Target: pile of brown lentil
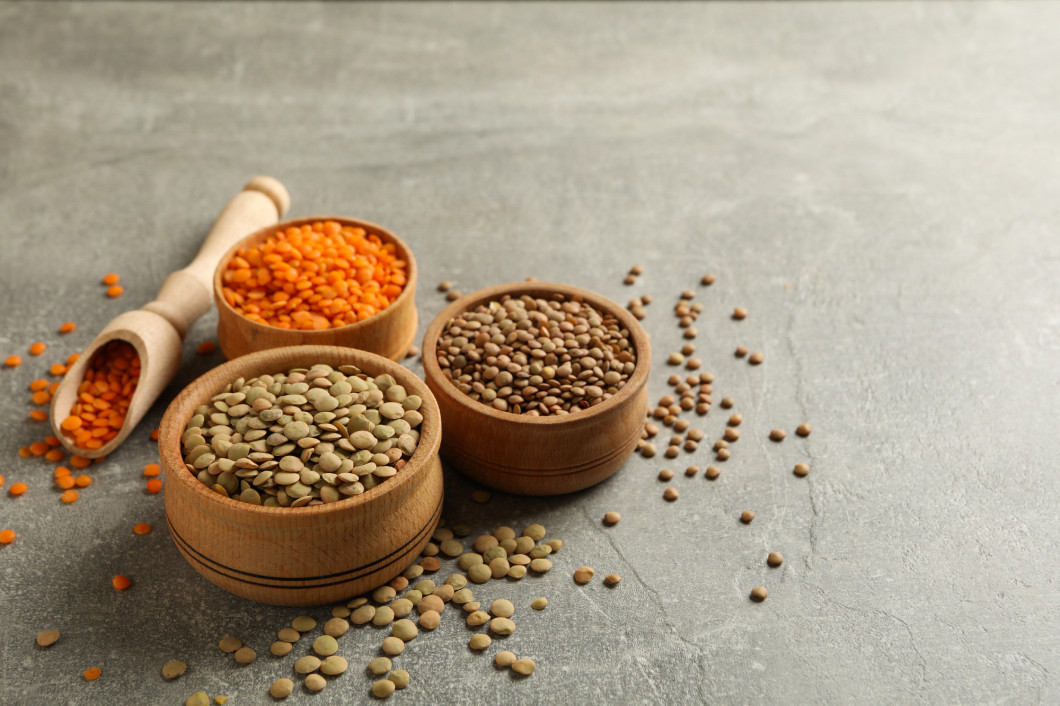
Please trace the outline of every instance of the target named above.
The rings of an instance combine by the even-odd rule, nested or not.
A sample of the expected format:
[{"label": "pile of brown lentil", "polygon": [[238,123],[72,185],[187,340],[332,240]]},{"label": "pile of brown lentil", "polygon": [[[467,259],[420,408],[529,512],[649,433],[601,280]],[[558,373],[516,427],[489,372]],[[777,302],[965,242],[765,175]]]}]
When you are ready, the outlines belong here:
[{"label": "pile of brown lentil", "polygon": [[558,295],[547,298],[505,296],[462,313],[448,322],[439,337],[436,353],[442,372],[459,390],[473,399],[501,411],[532,416],[569,414],[598,405],[616,394],[626,383],[636,366],[635,350],[628,331],[613,314],[599,311],[590,304]]},{"label": "pile of brown lentil", "polygon": [[355,366],[318,365],[250,379],[237,379],[220,391],[190,419],[182,438],[187,470],[218,493],[247,503],[276,507],[297,507],[327,503],[360,494],[400,472],[417,447],[423,415],[418,411],[422,401],[386,374],[371,378]]}]

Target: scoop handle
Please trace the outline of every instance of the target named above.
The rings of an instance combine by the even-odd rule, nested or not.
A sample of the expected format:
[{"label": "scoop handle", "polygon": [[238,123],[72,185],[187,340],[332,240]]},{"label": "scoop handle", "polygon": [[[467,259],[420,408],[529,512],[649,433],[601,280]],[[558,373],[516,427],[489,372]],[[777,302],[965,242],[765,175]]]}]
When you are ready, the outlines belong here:
[{"label": "scoop handle", "polygon": [[142,308],[160,315],[171,323],[183,340],[192,323],[209,310],[212,303],[213,276],[220,259],[242,238],[262,228],[275,223],[288,211],[290,200],[287,189],[277,180],[266,176],[259,176],[250,180],[239,193],[228,202],[216,220],[194,260],[186,267],[168,276],[154,300]]}]

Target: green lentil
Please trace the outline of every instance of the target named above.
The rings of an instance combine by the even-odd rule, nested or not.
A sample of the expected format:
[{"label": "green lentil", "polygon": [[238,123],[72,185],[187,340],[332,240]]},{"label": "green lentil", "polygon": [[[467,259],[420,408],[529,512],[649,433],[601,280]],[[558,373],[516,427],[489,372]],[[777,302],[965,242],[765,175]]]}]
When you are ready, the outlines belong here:
[{"label": "green lentil", "polygon": [[533,559],[529,565],[530,570],[538,573],[542,573],[546,572],[552,568],[552,563],[550,560],[543,558]]},{"label": "green lentil", "polygon": [[483,556],[477,553],[465,553],[459,557],[458,562],[459,568],[464,571],[468,571],[473,566],[484,563]]},{"label": "green lentil", "polygon": [[393,623],[391,630],[393,635],[406,642],[415,638],[418,633],[417,625],[412,620],[406,619],[402,619]]},{"label": "green lentil", "polygon": [[374,682],[371,688],[373,695],[378,698],[387,698],[393,693],[396,688],[394,682],[388,679],[382,679]]},{"label": "green lentil", "polygon": [[527,676],[533,673],[536,667],[536,665],[533,660],[527,658],[523,658],[515,661],[511,666],[513,671],[521,675]]},{"label": "green lentil", "polygon": [[468,615],[466,622],[468,626],[474,627],[482,625],[490,621],[490,617],[488,613],[480,610],[477,610]]},{"label": "green lentil", "polygon": [[313,617],[303,615],[295,618],[292,622],[292,627],[302,633],[313,630],[317,626],[317,622]]},{"label": "green lentil", "polygon": [[410,684],[410,675],[406,670],[402,669],[392,670],[387,679],[394,683],[396,689],[404,689]]},{"label": "green lentil", "polygon": [[288,678],[279,678],[274,681],[270,687],[269,692],[272,697],[279,699],[285,698],[291,694],[293,690],[293,681]]},{"label": "green lentil", "polygon": [[446,580],[446,585],[450,585],[456,590],[463,589],[467,584],[467,577],[461,574],[451,574]]},{"label": "green lentil", "polygon": [[381,606],[376,608],[376,612],[372,619],[372,623],[377,626],[385,626],[391,624],[395,617],[393,609],[388,606]]},{"label": "green lentil", "polygon": [[374,675],[381,675],[389,672],[392,668],[392,662],[389,658],[380,656],[374,659],[369,663],[368,668]]},{"label": "green lentil", "polygon": [[389,636],[382,641],[382,650],[385,654],[393,656],[399,655],[404,651],[405,643],[397,637]]},{"label": "green lentil", "polygon": [[318,657],[311,655],[307,655],[298,659],[294,664],[295,671],[300,674],[308,674],[319,668],[321,661]]},{"label": "green lentil", "polygon": [[523,535],[531,538],[535,541],[540,541],[546,534],[546,529],[541,525],[536,523],[527,526],[523,531]]},{"label": "green lentil", "polygon": [[515,630],[515,624],[511,619],[503,617],[497,617],[490,620],[489,630],[500,635],[507,635],[512,634]]},{"label": "green lentil", "polygon": [[388,603],[395,598],[396,594],[395,590],[389,586],[382,586],[373,591],[372,598],[378,603]]},{"label": "green lentil", "polygon": [[509,667],[517,660],[516,655],[510,651],[500,651],[495,656],[495,665],[502,667]]},{"label": "green lentil", "polygon": [[479,584],[484,583],[492,577],[492,570],[487,566],[483,564],[479,564],[471,567],[468,571],[468,576],[471,581]]},{"label": "green lentil", "polygon": [[335,617],[328,620],[324,625],[323,630],[325,634],[336,638],[345,634],[349,628],[349,622],[342,618]]},{"label": "green lentil", "polygon": [[321,664],[320,670],[324,675],[335,676],[344,673],[348,668],[348,661],[344,658],[337,655],[328,656]]},{"label": "green lentil", "polygon": [[276,656],[285,656],[291,652],[294,646],[291,643],[283,641],[274,641],[270,646],[270,653]]},{"label": "green lentil", "polygon": [[419,626],[428,630],[434,630],[440,625],[440,614],[434,610],[426,610],[420,614],[419,621]]},{"label": "green lentil", "polygon": [[395,600],[390,606],[393,611],[396,618],[404,618],[411,612],[414,607],[413,603],[407,598],[403,597]]},{"label": "green lentil", "polygon": [[472,636],[469,641],[469,647],[474,650],[484,650],[492,643],[492,639],[487,635],[483,633],[479,633]]},{"label": "green lentil", "polygon": [[371,605],[362,605],[351,613],[350,620],[353,624],[359,625],[363,625],[369,622],[374,618],[376,611],[376,607]]},{"label": "green lentil", "polygon": [[335,638],[329,635],[322,635],[315,639],[312,645],[312,650],[319,655],[325,657],[335,654],[338,648],[338,644]]},{"label": "green lentil", "polygon": [[497,617],[510,618],[514,613],[514,605],[512,602],[505,599],[496,599],[491,603],[490,612]]},{"label": "green lentil", "polygon": [[507,576],[511,578],[517,579],[521,579],[526,575],[527,571],[527,567],[524,565],[516,565],[511,567],[508,571]]},{"label": "green lentil", "polygon": [[326,687],[327,683],[323,676],[314,673],[306,676],[304,682],[307,689],[311,691],[316,692],[323,690]]},{"label": "green lentil", "polygon": [[531,607],[535,610],[544,610],[548,605],[548,599],[544,597],[540,597],[531,602]]}]

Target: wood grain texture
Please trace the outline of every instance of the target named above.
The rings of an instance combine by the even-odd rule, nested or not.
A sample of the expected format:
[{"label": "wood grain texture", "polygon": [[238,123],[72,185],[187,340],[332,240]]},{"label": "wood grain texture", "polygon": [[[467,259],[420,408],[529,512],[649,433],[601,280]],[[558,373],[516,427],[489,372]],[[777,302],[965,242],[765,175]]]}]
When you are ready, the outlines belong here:
[{"label": "wood grain texture", "polygon": [[[438,453],[442,436],[439,406],[426,384],[405,368],[381,356],[357,350],[330,346],[300,346],[257,352],[223,364],[194,381],[168,407],[161,423],[159,450],[166,481],[164,491],[167,522],[175,544],[192,566],[208,580],[231,593],[260,602],[281,605],[318,605],[342,600],[382,585],[399,574],[419,555],[440,518],[442,498],[442,471]],[[186,468],[181,455],[180,438],[194,410],[237,377],[249,377],[317,364],[356,365],[370,375],[390,374],[410,393],[421,396],[423,420],[419,445],[407,464],[396,476],[367,491],[335,503],[299,508],[275,508],[252,505],[224,497],[206,487]]]},{"label": "wood grain texture", "polygon": [[[218,340],[223,353],[230,360],[249,353],[274,348],[302,345],[343,346],[367,351],[395,360],[401,360],[414,341],[418,324],[415,296],[417,276],[416,263],[411,249],[398,237],[383,227],[366,221],[336,216],[314,216],[281,222],[253,233],[231,248],[220,261],[213,278],[213,290],[218,309]],[[222,275],[229,261],[239,249],[259,244],[281,230],[328,220],[335,221],[345,226],[358,227],[395,245],[401,258],[408,263],[407,282],[401,293],[386,309],[363,321],[341,327],[316,331],[288,330],[251,321],[230,306],[222,294]]]},{"label": "wood grain texture", "polygon": [[[97,458],[111,453],[123,442],[173,378],[181,364],[181,345],[189,326],[210,308],[210,277],[221,256],[248,233],[276,221],[286,210],[290,200],[285,187],[270,177],[259,176],[248,182],[240,193],[230,199],[216,220],[193,261],[186,267],[169,275],[155,299],[139,310],[123,313],[108,324],[64,376],[50,406],[50,422],[55,434],[70,452],[89,458]],[[141,361],[141,374],[122,428],[116,437],[96,450],[78,448],[60,429],[61,422],[70,413],[86,370],[96,352],[112,340],[124,340],[135,348]]]},{"label": "wood grain texture", "polygon": [[[447,431],[441,447],[442,455],[465,475],[485,485],[508,492],[531,495],[553,495],[577,491],[599,483],[618,470],[636,447],[648,407],[647,382],[651,365],[649,337],[634,317],[608,298],[590,291],[562,284],[517,282],[480,289],[452,303],[431,323],[424,338],[422,356],[427,386],[435,393]],[[499,411],[462,394],[441,371],[436,354],[437,341],[446,323],[459,313],[507,295],[547,296],[557,294],[587,302],[599,310],[613,314],[631,334],[637,358],[635,371],[618,394],[596,407],[570,415],[534,417]]]}]

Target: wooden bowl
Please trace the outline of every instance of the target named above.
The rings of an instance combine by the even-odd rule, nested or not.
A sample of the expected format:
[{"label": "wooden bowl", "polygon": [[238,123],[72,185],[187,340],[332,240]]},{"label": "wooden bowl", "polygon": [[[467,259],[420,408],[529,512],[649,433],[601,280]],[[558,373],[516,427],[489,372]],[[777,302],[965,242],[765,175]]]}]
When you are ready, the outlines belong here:
[{"label": "wooden bowl", "polygon": [[[342,346],[368,351],[393,360],[401,360],[415,339],[418,324],[415,296],[417,269],[412,251],[401,239],[381,226],[361,220],[334,216],[316,216],[280,222],[249,235],[229,250],[221,260],[214,274],[213,291],[218,310],[218,342],[227,360],[265,349],[302,345]],[[394,244],[401,258],[407,262],[407,282],[402,292],[387,308],[365,320],[345,326],[323,330],[289,330],[252,321],[231,307],[222,294],[222,275],[229,262],[239,249],[259,244],[281,230],[327,220],[335,221],[344,226],[359,227],[383,240]]]},{"label": "wooden bowl", "polygon": [[[404,367],[375,354],[340,347],[302,346],[264,351],[239,358],[211,370],[183,390],[166,411],[161,424],[159,450],[165,477],[164,495],[167,523],[173,540],[188,562],[208,580],[231,593],[260,602],[279,605],[316,605],[340,601],[387,583],[414,561],[428,541],[440,517],[442,502],[442,470],[438,454],[441,437],[439,405],[424,383]],[[353,364],[374,375],[389,373],[409,392],[421,396],[423,420],[418,447],[399,474],[362,493],[334,503],[300,508],[258,506],[227,498],[206,487],[184,466],[180,438],[195,409],[235,379],[319,364]]]},{"label": "wooden bowl", "polygon": [[[507,492],[531,495],[554,495],[580,490],[601,482],[618,470],[637,446],[648,407],[647,382],[652,362],[648,335],[632,315],[603,295],[561,284],[520,282],[494,286],[473,292],[449,305],[429,326],[423,342],[422,356],[426,382],[436,397],[447,430],[441,446],[442,456],[467,476],[483,484]],[[436,356],[436,343],[445,325],[459,313],[507,295],[525,295],[546,297],[557,294],[580,299],[601,311],[613,314],[630,332],[637,359],[634,372],[619,393],[595,407],[569,415],[533,417],[503,412],[464,395],[442,372]]]}]

